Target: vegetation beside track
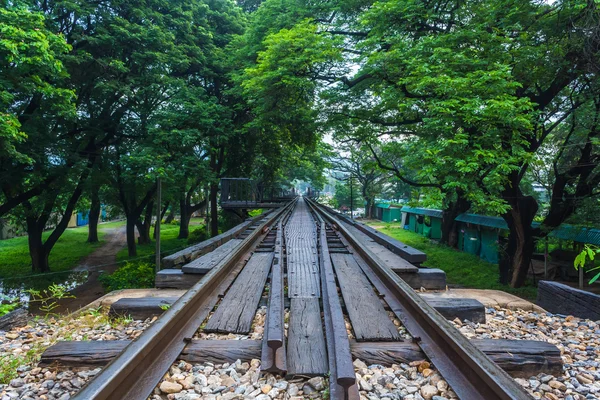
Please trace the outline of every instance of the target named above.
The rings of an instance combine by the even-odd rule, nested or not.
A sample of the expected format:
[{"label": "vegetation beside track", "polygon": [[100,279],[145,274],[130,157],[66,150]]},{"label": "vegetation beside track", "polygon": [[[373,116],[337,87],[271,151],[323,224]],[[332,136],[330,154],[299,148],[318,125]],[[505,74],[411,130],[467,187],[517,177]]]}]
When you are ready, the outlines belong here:
[{"label": "vegetation beside track", "polygon": [[[49,264],[52,272],[68,271],[77,265],[80,260],[91,253],[103,244],[105,225],[100,225],[98,243],[87,243],[88,231],[88,227],[82,227],[67,229],[62,235],[54,247],[49,256]],[[28,236],[14,238],[0,241],[0,279],[31,275],[32,273],[28,244]],[[51,234],[46,231],[43,235],[44,239]]]},{"label": "vegetation beside track", "polygon": [[486,262],[474,255],[462,252],[435,242],[418,234],[403,229],[399,223],[391,224],[372,220],[364,222],[385,234],[427,254],[427,260],[423,265],[433,268],[438,268],[446,272],[448,285],[459,287],[479,289],[491,289],[504,291],[529,300],[535,300],[538,289],[529,283],[521,288],[514,288],[498,283],[498,265]]},{"label": "vegetation beside track", "polygon": [[[166,255],[170,254],[189,246],[188,239],[178,239],[179,229],[179,225],[174,223],[170,224],[161,224],[161,254]],[[137,245],[137,256],[133,257],[128,257],[127,247],[125,247],[117,253],[117,261],[135,260],[148,261],[154,262],[154,258],[156,246],[155,241],[150,242],[152,243]],[[190,222],[190,235],[196,229],[201,228],[204,224],[204,218],[192,218]]]}]

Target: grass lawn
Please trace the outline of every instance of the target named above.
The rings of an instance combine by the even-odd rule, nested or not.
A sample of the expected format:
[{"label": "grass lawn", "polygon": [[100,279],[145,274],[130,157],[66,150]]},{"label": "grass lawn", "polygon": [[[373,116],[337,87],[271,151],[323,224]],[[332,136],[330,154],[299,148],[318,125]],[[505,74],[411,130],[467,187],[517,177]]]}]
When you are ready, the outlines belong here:
[{"label": "grass lawn", "polygon": [[[71,269],[77,265],[79,261],[103,244],[104,231],[102,232],[103,225],[100,225],[99,234],[99,243],[91,244],[86,242],[88,234],[88,226],[66,229],[53,248],[49,256],[50,271],[55,272],[66,271]],[[28,245],[28,240],[27,236],[14,238],[0,241],[0,279],[7,278],[15,278],[32,274]],[[45,240],[51,232],[45,232],[43,236]]]},{"label": "grass lawn", "polygon": [[[161,255],[164,256],[171,254],[186,247],[191,246],[187,243],[187,239],[178,239],[177,237],[179,233],[179,225],[161,224]],[[155,241],[146,245],[137,245],[137,256],[130,259],[144,259],[151,262],[154,262],[155,249]],[[201,225],[204,225],[204,218],[192,218],[190,222],[190,232]],[[125,247],[117,253],[117,261],[124,261],[129,260],[127,247]]]},{"label": "grass lawn", "polygon": [[101,230],[116,228],[125,226],[126,222],[125,220],[121,220],[117,221],[113,221],[104,223],[99,223],[98,227],[100,231]]},{"label": "grass lawn", "polygon": [[528,286],[516,289],[498,283],[498,266],[484,261],[477,256],[459,251],[436,243],[418,234],[404,230],[399,223],[391,224],[379,221],[368,221],[367,224],[375,227],[383,233],[398,240],[427,254],[427,260],[423,265],[433,268],[438,268],[446,272],[448,284],[468,288],[501,290],[529,300],[535,300],[537,293],[537,288],[533,286]]}]

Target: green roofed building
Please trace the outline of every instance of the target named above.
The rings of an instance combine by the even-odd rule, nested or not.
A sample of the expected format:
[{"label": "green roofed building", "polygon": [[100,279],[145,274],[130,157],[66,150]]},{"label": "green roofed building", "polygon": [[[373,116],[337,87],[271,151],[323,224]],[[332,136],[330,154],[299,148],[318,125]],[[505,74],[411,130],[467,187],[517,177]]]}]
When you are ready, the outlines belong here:
[{"label": "green roofed building", "polygon": [[460,222],[459,226],[458,245],[459,250],[472,254],[477,255],[484,260],[493,263],[498,263],[499,259],[498,246],[500,231],[507,228],[506,222],[500,217],[485,216],[476,214],[467,214],[465,213],[458,216],[455,220]]},{"label": "green roofed building", "polygon": [[388,203],[377,203],[376,206],[376,218],[381,220],[385,222],[389,222],[400,221],[402,216],[401,209],[400,207],[394,206]]},{"label": "green roofed building", "polygon": [[401,208],[402,213],[406,214],[404,221],[404,228],[423,235],[429,238],[437,240],[441,239],[442,214],[441,210],[422,208],[418,208],[405,206]]},{"label": "green roofed building", "polygon": [[[499,263],[499,238],[506,233],[508,227],[504,219],[500,217],[463,213],[455,219],[459,222],[458,229],[458,249],[478,256],[484,260],[493,263]],[[441,239],[442,214],[441,210],[411,207],[405,206],[401,210],[405,215],[403,220],[405,229],[433,239]],[[600,229],[581,227],[564,224],[549,234],[550,237],[581,243],[600,245]],[[533,222],[532,227],[539,227],[539,223]]]}]

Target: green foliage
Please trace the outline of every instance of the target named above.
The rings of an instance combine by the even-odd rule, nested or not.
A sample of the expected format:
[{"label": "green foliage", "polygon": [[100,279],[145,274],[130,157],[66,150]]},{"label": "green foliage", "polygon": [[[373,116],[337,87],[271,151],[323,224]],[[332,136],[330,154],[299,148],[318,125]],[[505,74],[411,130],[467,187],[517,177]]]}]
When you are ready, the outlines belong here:
[{"label": "green foliage", "polygon": [[150,288],[154,287],[155,269],[153,265],[145,262],[126,262],[125,265],[117,269],[114,273],[110,274],[103,273],[98,278],[101,283],[107,292],[124,289],[143,288]]},{"label": "green foliage", "polygon": [[253,209],[248,213],[250,217],[255,217],[259,215],[263,214],[264,210],[265,209]]},{"label": "green foliage", "polygon": [[[102,230],[105,226],[100,224],[99,236],[100,242],[91,244],[87,242],[87,227],[75,228],[66,230],[58,241],[55,247],[55,251],[50,254],[49,261],[52,266],[54,272],[68,271],[77,265],[80,260],[91,253],[103,244],[103,239],[105,234]],[[14,278],[31,274],[31,261],[28,248],[27,237],[19,237],[0,241],[0,278],[7,279],[9,282]],[[50,234],[50,232],[45,232],[42,237],[47,238]]]},{"label": "green foliage", "polygon": [[0,316],[2,316],[16,309],[19,305],[19,303],[15,301],[16,302],[0,303]]},{"label": "green foliage", "polygon": [[25,153],[21,153],[15,146],[26,141],[28,137],[19,120],[22,116],[20,102],[27,101],[32,96],[37,96],[47,104],[48,110],[63,116],[71,115],[74,110],[72,103],[73,92],[56,85],[56,77],[65,77],[65,70],[59,58],[70,49],[63,36],[52,33],[44,25],[45,19],[43,14],[32,12],[26,8],[2,7],[0,13],[0,108],[4,111],[0,112],[0,160],[10,157],[17,162],[32,163],[35,158]]},{"label": "green foliage", "polygon": [[[335,193],[333,199],[333,208],[339,209],[342,207],[346,207],[349,209],[351,204],[351,200],[350,181],[340,181],[336,182],[335,189]],[[364,200],[360,194],[360,188],[356,179],[353,179],[352,186],[352,201],[353,209],[362,208],[364,205]]]},{"label": "green foliage", "polygon": [[530,300],[535,300],[537,293],[537,288],[532,286],[526,286],[516,289],[498,283],[498,265],[489,263],[474,255],[462,252],[457,250],[437,243],[416,233],[405,230],[397,223],[381,226],[379,221],[370,223],[383,233],[398,240],[427,254],[427,260],[424,265],[431,268],[438,268],[446,272],[447,282],[450,285],[467,288],[502,290]]},{"label": "green foliage", "polygon": [[59,307],[58,301],[64,299],[75,298],[75,296],[68,293],[68,289],[65,285],[57,284],[52,284],[46,289],[41,290],[29,289],[25,291],[30,294],[29,303],[39,303],[39,310],[45,313],[46,316],[53,315],[59,315],[52,311]]},{"label": "green foliage", "polygon": [[[594,261],[597,254],[600,254],[600,247],[595,246],[591,245],[585,245],[584,250],[576,257],[574,261],[574,265],[576,270],[584,268],[587,260],[589,259],[592,263]],[[593,276],[589,282],[591,284],[597,281],[600,277],[600,272]],[[594,266],[596,267],[589,268],[586,272],[591,272],[600,269],[600,266]]]},{"label": "green foliage", "polygon": [[161,309],[161,310],[165,311],[169,309],[172,306],[169,304],[163,304],[159,306]]},{"label": "green foliage", "polygon": [[11,380],[19,377],[17,370],[18,367],[25,365],[37,365],[44,349],[39,345],[34,345],[24,353],[7,355],[0,357],[0,384],[8,385]]},{"label": "green foliage", "polygon": [[209,238],[208,237],[208,236],[205,225],[195,229],[190,232],[187,241],[188,244],[193,244],[201,242]]}]

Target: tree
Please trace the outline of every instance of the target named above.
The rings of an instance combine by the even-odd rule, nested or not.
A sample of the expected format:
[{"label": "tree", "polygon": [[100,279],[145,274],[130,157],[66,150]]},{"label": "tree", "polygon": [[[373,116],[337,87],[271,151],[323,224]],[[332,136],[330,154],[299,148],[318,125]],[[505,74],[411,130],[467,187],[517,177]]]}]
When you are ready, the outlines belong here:
[{"label": "tree", "polygon": [[336,171],[348,176],[352,179],[356,179],[361,196],[365,202],[365,218],[372,218],[375,202],[375,198],[383,192],[383,185],[389,178],[390,174],[379,168],[375,159],[366,149],[362,148],[356,149],[352,147],[338,148],[343,158],[331,159],[332,168]]},{"label": "tree", "polygon": [[[511,283],[515,287],[523,285],[533,248],[534,235],[543,236],[560,224],[576,208],[573,199],[595,195],[597,184],[593,139],[596,135],[594,123],[587,122],[588,143],[579,145],[580,157],[556,176],[551,203],[540,230],[531,229],[531,223],[538,209],[535,199],[524,195],[521,184],[537,151],[551,132],[564,123],[574,111],[592,103],[597,95],[598,9],[594,2],[523,3],[518,6],[511,2],[487,3],[433,2],[388,0],[375,3],[369,8],[362,2],[343,8],[343,16],[304,22],[289,30],[302,32],[306,57],[301,64],[295,65],[281,51],[290,33],[273,34],[262,59],[263,76],[285,75],[264,84],[274,88],[285,83],[282,95],[294,95],[294,90],[308,87],[306,81],[324,83],[320,98],[326,101],[323,114],[339,128],[342,117],[355,127],[350,132],[359,143],[367,136],[392,140],[413,139],[424,169],[417,177],[433,181],[445,194],[447,205],[454,209],[453,203],[466,201],[474,208],[502,215],[509,226],[509,251],[513,273]],[[340,54],[345,54],[344,62],[360,66],[355,74],[340,65]],[[326,50],[321,51],[321,43],[329,42]],[[356,23],[347,17],[357,14]],[[275,65],[287,66],[278,70]]]}]

